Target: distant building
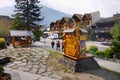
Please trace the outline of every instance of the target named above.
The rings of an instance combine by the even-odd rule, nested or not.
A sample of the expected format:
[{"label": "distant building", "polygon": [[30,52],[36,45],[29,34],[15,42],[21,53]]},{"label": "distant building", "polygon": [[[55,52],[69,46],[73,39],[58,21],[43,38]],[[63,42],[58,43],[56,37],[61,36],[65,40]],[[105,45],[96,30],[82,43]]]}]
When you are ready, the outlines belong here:
[{"label": "distant building", "polygon": [[116,13],[118,14],[114,14],[113,17],[103,18],[102,18],[93,25],[92,24],[92,28],[96,35],[96,38],[101,41],[103,41],[107,39],[108,39],[108,40],[112,38],[111,33],[110,35],[110,30],[114,25],[116,23],[120,20],[120,14]]},{"label": "distant building", "polygon": [[99,19],[100,21],[100,12],[98,11],[90,13],[88,13],[84,14],[83,18],[82,19],[83,26],[88,27],[92,28],[90,27],[97,22]]}]

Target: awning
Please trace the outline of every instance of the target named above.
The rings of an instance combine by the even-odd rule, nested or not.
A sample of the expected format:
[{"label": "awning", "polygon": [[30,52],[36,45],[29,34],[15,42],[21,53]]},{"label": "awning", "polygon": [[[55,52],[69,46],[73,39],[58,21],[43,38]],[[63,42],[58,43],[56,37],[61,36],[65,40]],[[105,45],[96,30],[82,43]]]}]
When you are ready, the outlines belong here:
[{"label": "awning", "polygon": [[28,30],[10,30],[10,35],[13,36],[34,36],[32,31]]},{"label": "awning", "polygon": [[[74,29],[67,29],[62,32],[66,33],[70,33],[75,31],[75,27]],[[87,30],[80,28],[79,28],[81,32],[86,33],[87,33]]]},{"label": "awning", "polygon": [[84,32],[82,33],[87,33],[87,30],[80,28],[80,31]]},{"label": "awning", "polygon": [[74,29],[69,29],[62,31],[65,33],[70,33],[75,31],[75,27]]}]

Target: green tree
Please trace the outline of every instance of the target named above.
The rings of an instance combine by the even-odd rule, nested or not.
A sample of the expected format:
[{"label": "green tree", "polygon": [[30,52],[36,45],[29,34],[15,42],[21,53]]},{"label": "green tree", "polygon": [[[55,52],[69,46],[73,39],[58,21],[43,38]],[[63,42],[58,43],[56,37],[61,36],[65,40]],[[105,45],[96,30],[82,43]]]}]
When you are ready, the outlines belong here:
[{"label": "green tree", "polygon": [[[40,9],[43,7],[39,7],[38,4],[39,3],[41,2],[37,0],[15,0],[16,4],[15,7],[15,13],[16,13],[15,15],[15,19],[17,18],[18,22],[20,20],[21,20],[20,23],[20,24],[17,22],[18,23],[14,22],[12,23],[16,23],[14,25],[18,24],[22,27],[24,27],[26,29],[31,29],[31,27],[35,27],[40,26],[39,22],[43,20],[44,17],[41,17],[41,14]],[[20,16],[17,16],[16,15],[16,14],[18,15]],[[17,21],[15,20],[13,20],[15,21]]]},{"label": "green tree", "polygon": [[15,14],[15,17],[12,22],[12,29],[20,30],[24,30],[23,23],[21,19],[19,14]]},{"label": "green tree", "polygon": [[93,41],[97,38],[95,38],[95,33],[94,32],[91,28],[87,28],[88,33],[87,36],[87,40],[91,40]]},{"label": "green tree", "polygon": [[90,45],[89,49],[89,53],[94,54],[96,54],[94,53],[98,51],[98,47],[94,45]]},{"label": "green tree", "polygon": [[120,21],[114,25],[115,26],[111,28],[110,32],[113,38],[117,40],[120,40]]},{"label": "green tree", "polygon": [[111,50],[113,55],[115,55],[113,54],[117,55],[117,58],[119,56],[120,58],[120,20],[119,22],[115,24],[113,28],[111,28],[110,32],[113,38],[113,40],[111,40],[112,44]]},{"label": "green tree", "polygon": [[40,37],[42,34],[41,27],[37,27],[37,28],[33,30],[33,32],[35,36],[35,41],[40,41]]}]

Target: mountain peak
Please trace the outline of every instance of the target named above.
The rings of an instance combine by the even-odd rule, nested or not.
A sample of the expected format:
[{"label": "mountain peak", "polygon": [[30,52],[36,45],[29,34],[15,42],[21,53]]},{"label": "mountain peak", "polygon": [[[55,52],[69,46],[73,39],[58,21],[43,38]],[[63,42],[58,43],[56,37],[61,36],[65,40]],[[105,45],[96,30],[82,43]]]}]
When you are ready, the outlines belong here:
[{"label": "mountain peak", "polygon": [[[61,19],[63,17],[70,17],[71,15],[65,13],[52,9],[40,4],[39,6],[44,8],[41,9],[41,16],[44,16],[45,17],[43,21],[39,23],[42,25],[44,25],[48,26],[51,22]],[[10,7],[5,7],[0,9],[0,15],[3,15],[11,17],[12,14],[14,14],[14,6],[8,6]]]}]

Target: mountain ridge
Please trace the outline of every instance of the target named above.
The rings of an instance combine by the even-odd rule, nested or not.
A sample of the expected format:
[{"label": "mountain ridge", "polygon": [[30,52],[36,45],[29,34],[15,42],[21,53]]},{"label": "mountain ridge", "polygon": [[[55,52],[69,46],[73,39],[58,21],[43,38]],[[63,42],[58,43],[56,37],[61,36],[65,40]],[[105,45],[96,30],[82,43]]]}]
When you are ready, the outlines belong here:
[{"label": "mountain ridge", "polygon": [[[71,17],[71,15],[63,12],[61,12],[57,10],[52,9],[52,8],[47,7],[41,4],[38,6],[43,7],[41,10],[41,16],[45,16],[44,20],[41,22],[39,24],[47,26],[49,26],[52,21],[55,21],[61,19],[63,17]],[[9,7],[0,8],[0,15],[3,15],[11,17],[12,14],[14,14],[14,8],[15,10],[14,6],[7,6]]]}]

